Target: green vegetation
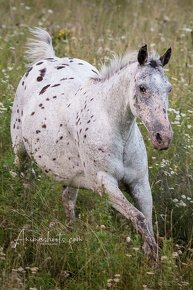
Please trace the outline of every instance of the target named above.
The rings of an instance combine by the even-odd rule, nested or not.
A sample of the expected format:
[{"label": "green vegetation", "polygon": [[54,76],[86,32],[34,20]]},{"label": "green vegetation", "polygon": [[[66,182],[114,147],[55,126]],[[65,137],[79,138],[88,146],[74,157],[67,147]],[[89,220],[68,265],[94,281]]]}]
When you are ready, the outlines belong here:
[{"label": "green vegetation", "polygon": [[[180,1],[176,0],[167,1],[115,0],[106,1],[70,0],[40,0],[26,1],[0,0],[0,139],[1,187],[0,200],[0,289],[5,290],[19,289],[58,290],[87,290],[118,289],[122,290],[159,289],[193,289],[193,116],[193,23],[192,14],[193,0]],[[170,118],[174,132],[173,143],[168,151],[158,152],[152,149],[146,130],[142,128],[148,151],[150,179],[154,198],[154,228],[162,251],[160,264],[156,267],[148,262],[142,251],[140,238],[134,231],[130,223],[108,205],[105,198],[85,190],[80,192],[76,209],[77,220],[72,229],[66,228],[60,185],[49,179],[32,164],[36,174],[35,183],[30,176],[21,178],[14,163],[14,157],[11,146],[9,126],[12,101],[19,81],[25,70],[24,52],[26,40],[29,35],[28,27],[40,26],[47,29],[53,36],[56,53],[60,56],[72,56],[84,59],[99,67],[103,62],[107,62],[114,52],[121,54],[128,49],[136,49],[146,43],[161,54],[170,46],[173,50],[172,59],[166,69],[173,88],[170,98]],[[51,241],[49,245],[40,243],[47,235],[60,241]],[[14,240],[18,238],[22,239],[23,235],[28,241],[19,241],[15,244]]]}]

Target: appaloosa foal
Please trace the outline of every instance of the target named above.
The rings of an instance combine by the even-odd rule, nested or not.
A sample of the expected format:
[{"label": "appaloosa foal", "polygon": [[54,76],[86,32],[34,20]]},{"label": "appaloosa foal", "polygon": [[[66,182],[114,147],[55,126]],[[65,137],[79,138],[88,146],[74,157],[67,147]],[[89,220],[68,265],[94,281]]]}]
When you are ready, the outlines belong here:
[{"label": "appaloosa foal", "polygon": [[[149,133],[154,147],[159,150],[168,148],[172,137],[172,130],[167,116],[168,100],[167,94],[171,91],[171,86],[166,77],[163,68],[169,61],[171,53],[171,48],[161,57],[155,54],[148,56],[146,45],[141,48],[138,53],[130,53],[112,60],[109,66],[105,66],[100,71],[85,61],[72,57],[59,58],[55,56],[50,35],[44,30],[37,28],[32,31],[35,37],[29,44],[28,57],[32,64],[19,83],[14,101],[11,124],[11,133],[14,151],[17,156],[25,152],[36,161],[37,165],[46,173],[61,182],[66,188],[63,193],[63,199],[67,218],[71,222],[75,219],[74,211],[78,188],[87,188],[99,193],[107,192],[110,204],[132,222],[137,231],[141,234],[144,240],[144,249],[146,253],[155,256],[157,248],[153,233],[152,222],[152,199],[148,176],[148,167],[146,151],[143,139],[136,122],[136,116],[143,122]],[[121,185],[127,185],[131,193],[138,203],[139,210],[134,207],[125,197],[120,189]]]}]

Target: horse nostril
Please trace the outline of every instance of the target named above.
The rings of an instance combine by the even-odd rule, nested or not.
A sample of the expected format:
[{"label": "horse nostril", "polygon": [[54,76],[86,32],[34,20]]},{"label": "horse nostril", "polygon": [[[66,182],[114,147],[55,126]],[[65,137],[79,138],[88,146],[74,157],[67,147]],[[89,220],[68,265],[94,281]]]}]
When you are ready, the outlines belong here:
[{"label": "horse nostril", "polygon": [[155,136],[158,143],[161,144],[162,142],[162,138],[160,134],[161,133],[156,133],[156,136]]}]

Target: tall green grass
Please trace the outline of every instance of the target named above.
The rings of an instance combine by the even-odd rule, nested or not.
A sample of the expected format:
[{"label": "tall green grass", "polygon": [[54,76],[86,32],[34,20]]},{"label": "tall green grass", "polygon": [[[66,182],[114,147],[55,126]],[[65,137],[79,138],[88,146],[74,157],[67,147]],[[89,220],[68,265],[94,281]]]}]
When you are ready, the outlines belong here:
[{"label": "tall green grass", "polygon": [[[118,1],[58,0],[10,1],[0,0],[0,151],[1,176],[0,213],[0,290],[23,289],[73,289],[101,289],[132,289],[193,289],[193,161],[193,35],[191,31],[193,27],[192,13],[193,1],[189,0],[153,1]],[[9,127],[12,101],[19,81],[25,70],[24,52],[26,40],[29,35],[28,27],[43,26],[53,35],[53,42],[58,56],[75,56],[86,60],[99,67],[104,62],[108,62],[113,53],[123,54],[127,49],[137,49],[146,42],[149,48],[163,53],[167,47],[172,47],[172,59],[166,69],[169,79],[173,86],[173,91],[170,97],[170,118],[174,132],[174,140],[169,150],[165,152],[158,152],[152,149],[146,130],[141,126],[148,150],[150,179],[154,202],[154,227],[161,249],[161,260],[157,268],[149,262],[142,252],[140,238],[134,231],[131,224],[109,206],[104,195],[102,198],[93,193],[85,190],[80,191],[76,210],[77,220],[72,228],[66,227],[60,185],[49,179],[32,164],[36,174],[35,182],[31,177],[29,167],[29,176],[22,178],[14,164],[14,157],[11,146]],[[19,241],[15,248],[15,240],[23,234],[29,239],[46,238],[49,232],[50,238],[62,237],[63,241],[44,245],[37,241]]]}]

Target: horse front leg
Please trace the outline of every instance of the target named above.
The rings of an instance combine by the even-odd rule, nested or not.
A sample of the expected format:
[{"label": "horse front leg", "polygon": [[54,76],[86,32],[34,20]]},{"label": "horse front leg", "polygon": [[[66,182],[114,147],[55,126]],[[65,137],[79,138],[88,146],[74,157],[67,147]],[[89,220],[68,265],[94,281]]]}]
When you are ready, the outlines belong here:
[{"label": "horse front leg", "polygon": [[147,221],[149,229],[152,235],[154,235],[152,223],[152,208],[153,204],[151,190],[148,178],[148,176],[145,176],[145,177],[138,180],[133,181],[129,186],[130,191],[137,204],[138,209],[143,213]]},{"label": "horse front leg", "polygon": [[105,173],[101,172],[99,173],[98,174],[98,179],[99,183],[103,190],[103,191],[107,193],[109,202],[112,206],[124,216],[131,221],[136,231],[140,233],[144,241],[143,249],[148,256],[153,259],[156,260],[158,259],[158,247],[154,238],[150,230],[146,219],[143,213],[141,212],[130,203],[125,197],[121,191],[118,187],[117,181],[111,176]]}]

